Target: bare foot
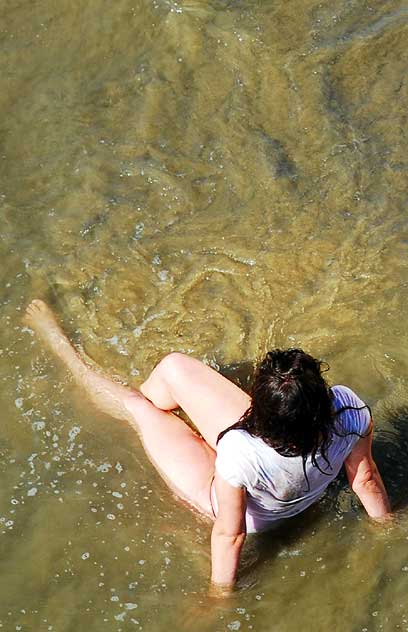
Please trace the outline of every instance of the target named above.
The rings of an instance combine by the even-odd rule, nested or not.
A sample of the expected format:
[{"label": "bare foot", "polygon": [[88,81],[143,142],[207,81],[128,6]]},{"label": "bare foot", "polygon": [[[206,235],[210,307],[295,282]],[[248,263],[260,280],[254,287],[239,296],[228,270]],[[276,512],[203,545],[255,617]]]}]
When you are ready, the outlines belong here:
[{"label": "bare foot", "polygon": [[70,371],[78,384],[84,388],[90,399],[100,410],[116,418],[129,420],[133,418],[124,402],[130,401],[134,407],[134,401],[142,397],[138,392],[129,389],[100,374],[88,367],[78,354],[60,327],[51,309],[41,299],[35,299],[28,305],[24,318],[24,323],[37,332],[41,338]]},{"label": "bare foot", "polygon": [[39,299],[34,299],[28,306],[23,319],[26,324],[38,332],[42,337],[47,338],[49,332],[57,330],[65,337],[61,330],[51,309],[47,306],[45,302]]},{"label": "bare foot", "polygon": [[28,305],[23,319],[24,323],[38,333],[41,338],[60,359],[72,370],[84,365],[82,361],[79,357],[60,327],[52,311],[45,302],[39,299],[35,299]]}]

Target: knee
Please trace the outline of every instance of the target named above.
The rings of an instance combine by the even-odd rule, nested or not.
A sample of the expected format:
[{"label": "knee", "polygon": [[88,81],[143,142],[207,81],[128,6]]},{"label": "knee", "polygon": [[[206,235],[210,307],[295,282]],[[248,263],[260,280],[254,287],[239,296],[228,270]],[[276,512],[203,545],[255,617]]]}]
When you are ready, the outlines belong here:
[{"label": "knee", "polygon": [[164,379],[171,380],[172,377],[176,377],[178,375],[185,365],[187,356],[185,354],[178,352],[172,352],[168,354],[160,361],[155,370],[158,370],[160,374]]},{"label": "knee", "polygon": [[177,401],[174,392],[180,381],[182,374],[184,361],[186,356],[181,353],[174,352],[167,355],[162,359],[145,382],[140,387],[142,394],[161,410],[171,410],[177,407]]}]

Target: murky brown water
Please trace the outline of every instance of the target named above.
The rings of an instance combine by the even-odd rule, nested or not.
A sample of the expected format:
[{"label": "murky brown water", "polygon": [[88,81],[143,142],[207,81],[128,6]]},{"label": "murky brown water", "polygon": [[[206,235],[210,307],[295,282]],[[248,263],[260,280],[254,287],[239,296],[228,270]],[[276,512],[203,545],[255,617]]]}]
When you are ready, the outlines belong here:
[{"label": "murky brown water", "polygon": [[[3,413],[0,434],[0,629],[27,632],[163,631],[168,630],[290,632],[301,629],[358,632],[408,630],[408,395],[408,343],[405,323],[407,291],[407,108],[408,9],[405,2],[337,0],[326,2],[116,0],[19,2],[3,0],[0,9],[0,118],[1,275],[0,384]],[[394,504],[400,509],[398,525],[385,530],[371,526],[341,480],[315,509],[292,523],[291,530],[247,541],[238,591],[230,601],[215,604],[207,596],[210,528],[176,502],[146,460],[134,433],[122,424],[101,416],[79,399],[74,387],[19,322],[23,307],[35,295],[51,302],[77,345],[104,368],[136,385],[165,352],[179,349],[223,368],[236,364],[245,376],[249,365],[268,347],[299,345],[331,363],[331,382],[348,384],[372,404],[377,422],[376,455]]]}]

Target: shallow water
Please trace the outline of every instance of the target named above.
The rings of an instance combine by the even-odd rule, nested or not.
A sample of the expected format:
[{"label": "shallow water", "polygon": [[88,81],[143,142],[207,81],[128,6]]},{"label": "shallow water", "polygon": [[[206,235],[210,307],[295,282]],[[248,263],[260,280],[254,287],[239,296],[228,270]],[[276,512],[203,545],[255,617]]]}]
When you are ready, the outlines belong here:
[{"label": "shallow water", "polygon": [[[335,0],[324,2],[117,0],[19,2],[4,0],[0,8],[0,127],[1,271],[0,386],[3,411],[0,438],[0,629],[29,631],[230,630],[289,632],[300,629],[364,631],[408,630],[408,520],[406,512],[408,493],[408,346],[405,322],[407,292],[406,147],[408,9],[405,2]],[[177,502],[149,465],[132,429],[99,414],[83,402],[69,379],[21,324],[22,309],[36,295],[51,302],[78,348],[111,373],[136,386],[163,354],[173,349],[191,353],[230,374],[248,376],[248,368],[269,346],[300,346],[331,363],[331,383],[347,383],[372,405],[377,424],[376,457],[398,514],[398,524],[385,530],[371,525],[341,479],[318,506],[282,532],[248,541],[237,593],[227,602],[213,603],[207,596],[210,527]]]}]

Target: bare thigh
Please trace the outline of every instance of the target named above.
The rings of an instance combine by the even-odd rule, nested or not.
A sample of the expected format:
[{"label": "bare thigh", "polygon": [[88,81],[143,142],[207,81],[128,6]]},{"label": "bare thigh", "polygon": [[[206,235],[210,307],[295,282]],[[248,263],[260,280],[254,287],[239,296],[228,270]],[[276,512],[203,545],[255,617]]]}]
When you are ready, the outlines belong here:
[{"label": "bare thigh", "polygon": [[237,421],[249,407],[251,400],[249,395],[218,372],[192,357],[179,353],[172,353],[164,358],[157,366],[141,388],[144,395],[158,407],[167,410],[179,407],[183,409],[196,426],[208,444],[215,450],[217,438],[220,432]]},{"label": "bare thigh", "polygon": [[189,428],[180,418],[173,414],[159,409],[137,392],[129,392],[124,399],[124,404],[130,415],[129,420],[138,432],[146,452],[151,461],[170,488],[179,496],[187,501],[203,513],[213,517],[210,499],[210,488],[214,472],[216,453],[207,443]]}]

